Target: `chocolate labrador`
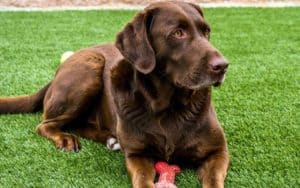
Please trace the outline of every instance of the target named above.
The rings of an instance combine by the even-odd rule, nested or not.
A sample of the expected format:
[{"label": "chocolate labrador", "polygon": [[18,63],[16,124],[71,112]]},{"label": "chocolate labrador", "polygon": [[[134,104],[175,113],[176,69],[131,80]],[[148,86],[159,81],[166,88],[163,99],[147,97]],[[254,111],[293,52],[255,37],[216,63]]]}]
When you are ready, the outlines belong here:
[{"label": "chocolate labrador", "polygon": [[37,127],[38,134],[52,141],[57,148],[68,151],[78,151],[81,147],[77,135],[105,144],[112,149],[118,149],[120,145],[125,156],[126,166],[134,187],[154,187],[155,170],[153,164],[159,160],[196,167],[199,180],[203,182],[203,187],[223,187],[229,161],[227,146],[223,131],[217,118],[211,100],[211,86],[219,86],[224,80],[228,64],[219,51],[209,42],[210,28],[204,18],[202,10],[196,5],[182,2],[161,2],[152,4],[139,13],[135,17],[117,36],[115,44],[99,45],[80,50],[66,60],[59,68],[53,80],[38,92],[29,96],[0,98],[0,113],[18,113],[33,112],[43,109],[43,121]]}]

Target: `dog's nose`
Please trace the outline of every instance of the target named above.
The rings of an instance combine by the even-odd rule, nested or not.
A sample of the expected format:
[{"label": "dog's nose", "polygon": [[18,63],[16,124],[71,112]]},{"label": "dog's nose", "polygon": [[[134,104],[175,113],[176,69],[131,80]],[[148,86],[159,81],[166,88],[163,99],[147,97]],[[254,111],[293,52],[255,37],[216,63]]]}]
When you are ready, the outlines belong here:
[{"label": "dog's nose", "polygon": [[228,63],[225,59],[221,58],[217,57],[219,58],[215,58],[210,61],[209,64],[210,71],[216,74],[223,73],[225,73],[229,64]]}]

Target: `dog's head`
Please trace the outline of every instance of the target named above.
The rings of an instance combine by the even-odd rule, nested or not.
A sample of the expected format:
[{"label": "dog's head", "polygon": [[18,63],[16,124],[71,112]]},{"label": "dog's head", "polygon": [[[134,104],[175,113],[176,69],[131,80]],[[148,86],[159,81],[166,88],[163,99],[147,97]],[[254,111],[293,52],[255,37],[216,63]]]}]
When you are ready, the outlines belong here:
[{"label": "dog's head", "polygon": [[195,90],[214,85],[220,85],[224,80],[228,64],[224,58],[217,49],[213,47],[209,40],[210,32],[210,28],[204,19],[202,10],[196,5],[188,3],[178,2],[162,2],[155,3],[146,8],[143,12],[137,14],[133,21],[126,25],[123,31],[118,34],[116,44],[117,47],[125,58],[140,72],[144,74],[154,73],[157,74],[162,74],[171,82],[177,86]]}]

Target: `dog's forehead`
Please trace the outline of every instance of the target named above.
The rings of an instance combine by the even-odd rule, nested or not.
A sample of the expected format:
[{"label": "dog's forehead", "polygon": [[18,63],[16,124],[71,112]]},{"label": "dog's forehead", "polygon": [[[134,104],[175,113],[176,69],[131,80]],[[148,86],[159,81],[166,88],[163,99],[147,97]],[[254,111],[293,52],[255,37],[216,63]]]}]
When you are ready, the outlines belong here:
[{"label": "dog's forehead", "polygon": [[151,5],[145,9],[145,11],[158,10],[159,13],[154,16],[159,17],[160,17],[166,22],[164,23],[168,22],[171,23],[173,22],[185,20],[189,20],[195,23],[200,22],[204,20],[201,14],[195,7],[188,3],[180,2],[159,2]]}]

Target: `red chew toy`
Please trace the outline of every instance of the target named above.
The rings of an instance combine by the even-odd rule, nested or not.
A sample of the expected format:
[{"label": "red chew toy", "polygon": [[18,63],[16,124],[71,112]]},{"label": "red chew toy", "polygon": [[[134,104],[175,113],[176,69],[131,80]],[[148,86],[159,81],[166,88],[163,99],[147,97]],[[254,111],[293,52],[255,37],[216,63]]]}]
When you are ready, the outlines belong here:
[{"label": "red chew toy", "polygon": [[177,188],[177,187],[174,183],[175,179],[175,175],[180,172],[180,168],[178,166],[174,165],[169,166],[167,163],[163,162],[157,162],[155,165],[156,172],[159,174],[159,178],[157,183],[155,185],[156,188]]}]

